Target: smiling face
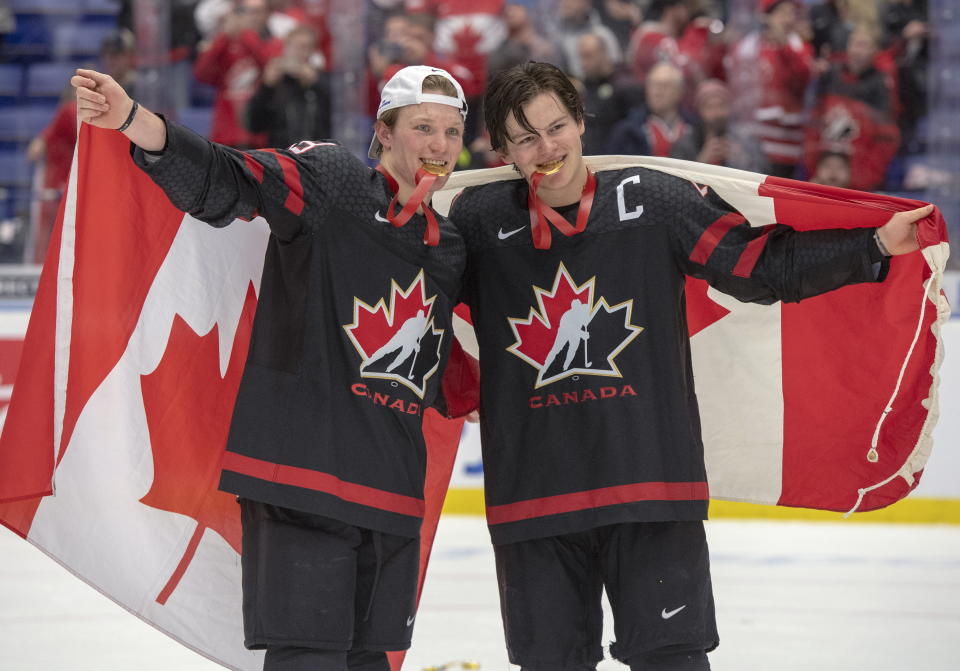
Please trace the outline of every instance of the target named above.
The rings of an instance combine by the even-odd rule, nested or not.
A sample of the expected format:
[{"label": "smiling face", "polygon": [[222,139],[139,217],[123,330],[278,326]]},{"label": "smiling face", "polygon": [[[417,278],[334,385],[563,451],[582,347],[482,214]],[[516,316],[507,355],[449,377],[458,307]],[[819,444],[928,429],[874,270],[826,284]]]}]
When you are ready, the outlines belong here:
[{"label": "smiling face", "polygon": [[[378,119],[375,129],[377,136],[383,146],[381,161],[385,168],[399,183],[401,192],[411,192],[415,185],[415,174],[425,164],[448,173],[452,171],[463,145],[464,123],[459,109],[446,104],[427,102],[400,108],[392,127]],[[434,190],[441,188],[448,177],[441,177],[434,185]]]},{"label": "smiling face", "polygon": [[529,183],[536,172],[547,172],[556,161],[562,161],[563,165],[558,171],[543,178],[537,193],[542,200],[552,206],[569,205],[579,200],[586,176],[586,170],[582,155],[581,135],[584,131],[583,120],[577,122],[553,92],[543,92],[532,98],[522,109],[530,128],[525,130],[511,111],[505,122],[506,141],[500,155],[505,162],[513,163]]}]

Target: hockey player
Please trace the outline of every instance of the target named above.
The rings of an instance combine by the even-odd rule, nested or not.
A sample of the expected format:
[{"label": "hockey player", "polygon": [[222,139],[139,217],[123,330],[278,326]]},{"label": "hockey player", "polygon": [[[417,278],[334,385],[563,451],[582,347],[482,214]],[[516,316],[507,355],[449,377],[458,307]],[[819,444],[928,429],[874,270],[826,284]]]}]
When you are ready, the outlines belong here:
[{"label": "hockey player", "polygon": [[[122,131],[131,141],[133,161],[163,188],[175,206],[216,227],[262,215],[271,227],[256,315],[225,454],[219,487],[240,497],[243,538],[242,558],[245,646],[265,650],[265,671],[388,671],[385,651],[409,648],[415,611],[426,457],[421,427],[424,409],[437,401],[439,381],[450,345],[452,302],[457,293],[464,264],[464,243],[455,228],[429,206],[432,192],[443,184],[460,151],[467,108],[461,86],[444,70],[418,66],[402,69],[384,87],[369,155],[381,161],[374,171],[335,143],[305,140],[288,148],[242,152],[208,141],[136,104],[110,76],[82,69],[74,77],[80,119],[97,127]],[[364,365],[372,356],[401,348],[389,371],[368,372]]]},{"label": "hockey player", "polygon": [[[750,227],[724,200],[686,180],[639,167],[590,174],[580,152],[584,122],[580,99],[564,73],[552,65],[527,62],[493,78],[485,96],[485,119],[494,149],[525,178],[464,189],[449,213],[468,245],[463,298],[471,308],[481,361],[481,427],[488,522],[495,551],[502,611],[510,661],[528,671],[587,671],[602,658],[601,592],[606,588],[615,621],[611,654],[635,671],[708,670],[707,652],[718,646],[705,528],[708,494],[684,303],[685,274],[700,278],[742,300],[756,302],[795,301],[852,283],[881,281],[887,270],[886,254],[916,250],[913,222],[930,213],[930,207],[896,215],[881,229],[829,230],[799,233],[781,225],[771,230]],[[757,254],[751,269],[737,263],[746,247]],[[570,355],[581,343],[589,343],[589,358]],[[569,349],[562,368],[554,364],[561,344]],[[720,220],[724,233],[710,226]],[[551,225],[564,235],[551,236]]]}]

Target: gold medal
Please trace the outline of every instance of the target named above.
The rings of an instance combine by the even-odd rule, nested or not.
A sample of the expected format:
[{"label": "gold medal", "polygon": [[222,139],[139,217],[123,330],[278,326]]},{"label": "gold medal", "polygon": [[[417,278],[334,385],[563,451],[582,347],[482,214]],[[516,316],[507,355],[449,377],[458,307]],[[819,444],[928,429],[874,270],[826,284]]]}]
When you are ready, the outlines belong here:
[{"label": "gold medal", "polygon": [[421,168],[426,172],[433,175],[440,177],[447,175],[448,173],[445,166],[441,165],[434,164],[428,163],[422,163]]},{"label": "gold medal", "polygon": [[537,172],[546,175],[552,175],[559,171],[564,166],[564,161],[559,160],[557,161],[551,161],[537,167]]}]

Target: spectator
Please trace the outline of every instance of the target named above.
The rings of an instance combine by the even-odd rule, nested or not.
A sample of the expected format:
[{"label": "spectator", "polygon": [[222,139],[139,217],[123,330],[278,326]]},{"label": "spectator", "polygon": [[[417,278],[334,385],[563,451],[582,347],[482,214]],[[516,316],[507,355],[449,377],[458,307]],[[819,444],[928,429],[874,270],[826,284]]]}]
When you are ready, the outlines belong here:
[{"label": "spectator", "polygon": [[194,65],[194,75],[200,81],[216,87],[210,139],[218,143],[240,148],[249,148],[265,145],[266,135],[250,133],[243,124],[248,102],[256,91],[263,67],[283,50],[283,42],[271,36],[267,26],[269,11],[266,0],[239,0],[221,19],[220,26],[205,49],[199,54]]},{"label": "spectator", "polygon": [[815,57],[834,62],[842,58],[850,33],[855,25],[864,23],[875,24],[879,22],[878,8],[882,3],[875,0],[826,0],[810,7],[809,12],[809,20],[811,32],[810,39]]},{"label": "spectator", "polygon": [[607,139],[613,127],[627,116],[629,112],[640,100],[639,90],[627,80],[612,61],[606,44],[598,34],[586,33],[577,38],[578,62],[584,78],[578,84],[586,116],[591,120],[582,138],[583,150],[587,155],[605,153],[607,146]]},{"label": "spectator", "polygon": [[814,163],[823,151],[844,153],[849,156],[852,188],[863,190],[877,189],[883,185],[886,171],[899,146],[899,132],[893,118],[894,97],[892,79],[875,66],[878,49],[878,35],[866,25],[857,25],[849,36],[845,63],[834,65],[818,82],[817,99],[812,121],[807,130],[806,160],[809,173],[814,170]]},{"label": "spectator", "polygon": [[684,77],[679,68],[669,62],[661,62],[654,65],[648,76],[644,93],[646,107],[633,109],[625,119],[614,126],[609,136],[607,154],[646,155],[668,157],[675,153],[688,154],[696,153],[692,126],[681,116],[680,103],[684,95]]},{"label": "spectator", "polygon": [[331,137],[330,88],[328,74],[321,69],[322,57],[318,58],[316,33],[309,25],[301,24],[292,29],[284,39],[284,53],[267,64],[260,87],[248,104],[247,111],[248,128],[252,133],[267,133],[267,144],[272,147],[286,147],[303,138],[322,139]]},{"label": "spectator", "polygon": [[690,12],[686,0],[652,0],[646,12],[645,20],[633,34],[630,47],[630,59],[633,75],[639,83],[643,84],[651,69],[657,63],[663,61],[669,62],[682,69],[686,66],[686,58],[681,52],[678,41],[690,20]]},{"label": "spectator", "polygon": [[537,32],[532,22],[526,5],[514,2],[509,2],[504,5],[504,19],[507,31],[506,39],[495,51],[487,56],[487,74],[490,79],[500,72],[514,66],[531,60],[541,62],[559,63],[559,54],[554,45]]},{"label": "spectator", "polygon": [[917,121],[926,114],[928,83],[929,31],[926,19],[927,13],[927,0],[890,0],[885,6],[882,19],[887,32],[893,38],[891,47],[896,65],[899,99],[899,120],[904,146],[911,142]]},{"label": "spectator", "polygon": [[846,153],[825,151],[821,153],[818,159],[810,181],[813,183],[842,188],[849,188],[851,183],[851,175],[850,158]]},{"label": "spectator", "polygon": [[812,31],[811,43],[815,56],[829,61],[837,54],[843,54],[851,27],[846,17],[847,0],[829,0],[811,6],[809,10],[809,19]]},{"label": "spectator", "polygon": [[757,172],[767,172],[767,165],[762,152],[754,141],[736,124],[732,123],[732,95],[726,83],[716,79],[707,79],[698,86],[694,100],[699,123],[695,130],[697,153],[689,153],[689,144],[679,145],[671,152],[673,157]]},{"label": "spectator", "polygon": [[[164,43],[162,51],[168,49],[165,65],[169,70],[167,79],[162,82],[157,81],[156,86],[165,86],[164,100],[169,109],[178,110],[190,104],[190,87],[193,80],[192,65],[195,59],[200,36],[195,17],[198,0],[171,0],[168,4],[168,23],[166,32],[169,43]],[[149,21],[143,21],[157,11],[155,7],[141,3],[141,10],[137,10],[137,0],[122,0],[117,18],[117,25],[128,29],[135,35],[148,35],[160,39],[158,32],[164,32],[160,26],[151,26]],[[149,67],[151,63],[145,63],[141,60],[140,65]],[[138,56],[143,59],[142,53]]]},{"label": "spectator", "polygon": [[298,25],[307,25],[313,29],[316,37],[316,48],[313,58],[317,65],[327,72],[331,70],[333,59],[333,43],[327,20],[327,15],[329,0],[270,0],[271,12],[268,21],[268,27],[272,35],[281,39],[285,38],[288,32]]},{"label": "spectator", "polygon": [[687,77],[688,91],[694,92],[701,81],[708,78],[722,78],[726,75],[723,70],[723,60],[726,49],[725,24],[716,14],[716,10],[709,7],[710,3],[706,0],[690,2],[690,18],[683,30],[678,42],[678,47],[684,59],[684,70]]},{"label": "spectator", "polygon": [[591,33],[599,35],[607,46],[612,62],[619,63],[622,59],[621,49],[614,33],[601,22],[599,14],[593,9],[590,0],[559,0],[557,8],[559,12],[555,36],[560,48],[560,55],[563,67],[568,74],[578,79],[583,78],[577,53],[577,40],[582,34]]},{"label": "spectator", "polygon": [[849,34],[844,61],[831,67],[821,78],[817,85],[818,96],[839,95],[861,101],[879,114],[892,116],[894,109],[894,83],[888,75],[880,71],[874,64],[879,51],[879,36],[867,26],[862,24],[855,27]]},{"label": "spectator", "polygon": [[599,14],[602,22],[614,33],[623,52],[627,52],[632,34],[641,23],[643,19],[643,14],[637,0],[594,0],[594,7]]},{"label": "spectator", "polygon": [[738,120],[754,122],[750,134],[758,139],[769,163],[770,173],[782,177],[793,177],[802,159],[804,136],[804,95],[812,74],[812,55],[810,45],[804,41],[798,33],[798,7],[795,0],[760,0],[765,25],[761,31],[749,34],[734,47],[728,62],[728,80],[737,93],[735,113]]},{"label": "spectator", "polygon": [[435,19],[435,42],[432,46],[437,53],[462,59],[464,51],[468,49],[482,55],[487,55],[496,49],[506,39],[507,31],[504,19],[504,0],[471,0],[467,2],[460,0],[405,0],[405,10],[411,14],[426,13]]},{"label": "spectator", "polygon": [[[68,85],[53,118],[40,134],[31,141],[27,149],[27,156],[30,161],[42,165],[40,202],[33,225],[33,249],[26,252],[35,264],[43,262],[59,206],[60,198],[66,187],[77,137],[77,109],[72,87]],[[107,35],[100,43],[99,58],[103,71],[109,74],[127,90],[136,96],[137,73],[135,67],[135,41],[132,32],[126,29],[119,29]]]}]

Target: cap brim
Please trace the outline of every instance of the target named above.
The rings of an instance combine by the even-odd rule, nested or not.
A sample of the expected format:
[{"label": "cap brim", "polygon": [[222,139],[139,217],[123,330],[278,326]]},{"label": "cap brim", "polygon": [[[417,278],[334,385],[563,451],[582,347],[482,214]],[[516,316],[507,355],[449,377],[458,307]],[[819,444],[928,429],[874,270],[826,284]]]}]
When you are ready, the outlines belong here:
[{"label": "cap brim", "polygon": [[379,159],[382,150],[382,146],[374,133],[368,151],[368,157],[371,159]]}]

